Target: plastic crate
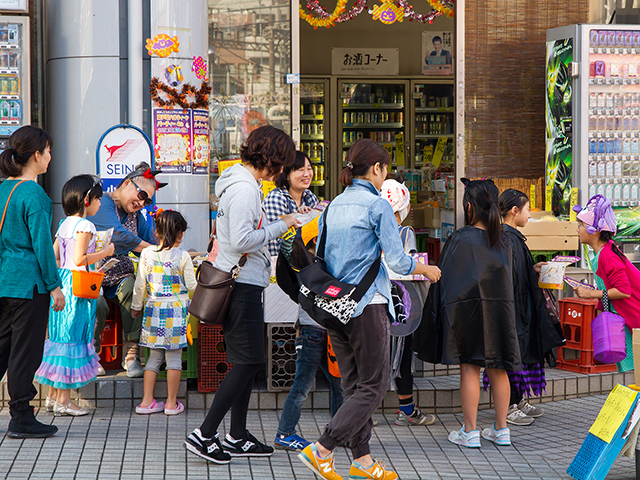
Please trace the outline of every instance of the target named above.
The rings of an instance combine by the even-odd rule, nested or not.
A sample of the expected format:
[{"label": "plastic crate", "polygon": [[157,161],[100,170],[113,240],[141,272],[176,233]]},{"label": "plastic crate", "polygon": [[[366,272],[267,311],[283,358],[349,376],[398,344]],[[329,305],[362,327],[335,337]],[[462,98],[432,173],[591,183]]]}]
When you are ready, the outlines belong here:
[{"label": "plastic crate", "polygon": [[[197,350],[198,338],[193,338],[193,344],[183,348],[182,355],[182,365],[181,378],[198,378],[198,361],[197,363],[198,355],[198,348]],[[160,368],[157,378],[166,378],[167,374],[164,361]],[[145,348],[145,364],[149,357],[150,348]]]},{"label": "plastic crate", "polygon": [[617,371],[616,364],[603,364],[593,359],[593,350],[586,350],[572,349],[565,347],[558,347],[557,368],[568,371],[579,373],[589,374],[611,372]]},{"label": "plastic crate", "polygon": [[428,253],[428,257],[429,263],[433,265],[437,265],[439,261],[440,253],[441,252],[440,239],[432,238],[427,238],[426,245],[426,252]]},{"label": "plastic crate", "polygon": [[[267,324],[267,391],[274,392],[288,391],[292,387],[295,376],[295,366],[297,354],[295,346],[296,336],[296,329],[293,323],[281,323],[275,324]],[[315,380],[311,390],[315,390]]]},{"label": "plastic crate", "polygon": [[197,357],[197,367],[198,391],[203,392],[209,392],[216,391],[226,374],[233,365],[226,362],[226,352],[223,339],[222,331],[222,327],[217,325],[210,325],[199,323],[198,328]]},{"label": "plastic crate", "polygon": [[101,364],[105,370],[111,370],[122,369],[122,361],[123,357],[121,336],[121,319],[120,306],[115,302],[105,298],[109,307],[109,311],[106,318],[105,325],[101,333],[101,351],[99,355]]},{"label": "plastic crate", "polygon": [[532,255],[534,259],[534,263],[543,262],[549,262],[555,257],[559,255],[565,256],[569,256],[573,251],[541,251],[535,250],[537,251],[531,251]]},{"label": "plastic crate", "polygon": [[591,324],[596,314],[597,300],[593,299],[583,299],[575,297],[568,297],[558,301],[560,315],[560,319],[564,335],[566,339],[566,347],[572,349],[589,351],[593,351],[593,342],[592,337]]}]

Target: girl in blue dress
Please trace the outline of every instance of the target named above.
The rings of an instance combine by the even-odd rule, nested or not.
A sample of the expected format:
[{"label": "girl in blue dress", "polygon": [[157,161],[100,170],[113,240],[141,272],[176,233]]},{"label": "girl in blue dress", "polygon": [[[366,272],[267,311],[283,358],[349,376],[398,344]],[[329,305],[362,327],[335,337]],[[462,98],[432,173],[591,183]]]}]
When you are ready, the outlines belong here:
[{"label": "girl in blue dress", "polygon": [[92,265],[105,257],[113,255],[114,245],[110,244],[96,253],[96,229],[92,222],[86,220],[86,216],[94,215],[100,207],[100,201],[103,191],[100,179],[91,175],[80,175],[70,179],[64,186],[62,192],[62,205],[67,218],[62,221],[56,234],[54,248],[66,304],[62,311],[51,310],[49,321],[49,337],[45,344],[42,363],[36,373],[35,380],[41,384],[49,386],[49,394],[46,400],[46,408],[57,416],[69,415],[74,416],[87,415],[88,411],[73,403],[70,397],[70,390],[79,388],[94,380],[99,367],[98,358],[93,345],[93,334],[96,315],[96,300],[87,299],[74,296],[72,286],[72,270],[85,270],[87,264]]}]

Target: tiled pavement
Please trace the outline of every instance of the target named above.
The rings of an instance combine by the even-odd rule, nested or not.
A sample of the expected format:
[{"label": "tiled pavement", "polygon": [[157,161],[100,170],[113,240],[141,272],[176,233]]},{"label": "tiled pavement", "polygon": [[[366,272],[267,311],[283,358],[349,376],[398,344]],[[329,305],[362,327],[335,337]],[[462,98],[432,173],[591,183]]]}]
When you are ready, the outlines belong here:
[{"label": "tiled pavement", "polygon": [[[4,436],[9,417],[6,406],[0,412],[0,478],[15,479],[134,479],[138,480],[221,479],[314,479],[313,474],[299,462],[294,454],[278,451],[269,459],[233,460],[230,466],[215,466],[185,452],[182,443],[187,433],[200,424],[206,413],[204,409],[192,409],[176,418],[162,415],[138,416],[129,408],[100,408],[84,418],[55,418],[41,410],[37,417],[43,421],[54,423],[61,429],[57,436],[44,440],[13,440]],[[499,448],[483,440],[481,450],[468,450],[449,443],[447,439],[448,430],[461,428],[462,414],[440,414],[435,425],[428,427],[400,427],[393,425],[394,414],[376,414],[379,425],[373,429],[372,453],[398,472],[401,479],[546,479],[569,478],[565,472],[580,446],[605,399],[605,394],[546,403],[546,413],[530,427],[511,427],[513,446]],[[249,428],[257,437],[271,441],[275,435],[279,411],[251,410],[249,414]],[[300,427],[301,433],[310,440],[317,437],[329,418],[327,411],[303,412]],[[635,478],[635,462],[624,457],[617,460],[607,479]],[[346,449],[338,448],[336,457],[337,471],[347,477],[349,459]],[[493,410],[479,412],[479,426],[490,426]]]}]

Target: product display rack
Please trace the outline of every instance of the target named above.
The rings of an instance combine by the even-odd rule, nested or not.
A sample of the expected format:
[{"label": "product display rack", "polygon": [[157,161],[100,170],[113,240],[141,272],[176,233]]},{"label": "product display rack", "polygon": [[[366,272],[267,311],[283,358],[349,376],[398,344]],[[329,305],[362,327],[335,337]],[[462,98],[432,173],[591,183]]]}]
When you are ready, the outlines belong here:
[{"label": "product display rack", "polygon": [[300,104],[301,110],[300,114],[301,125],[300,148],[309,158],[314,171],[314,175],[311,185],[311,189],[320,200],[324,199],[326,195],[325,186],[327,173],[327,144],[326,139],[329,134],[326,120],[328,116],[326,101],[327,87],[324,81],[305,80],[301,84]]},{"label": "product display rack", "polygon": [[30,122],[29,101],[29,44],[28,19],[20,17],[12,17],[0,16],[0,136],[10,136],[17,128]]}]

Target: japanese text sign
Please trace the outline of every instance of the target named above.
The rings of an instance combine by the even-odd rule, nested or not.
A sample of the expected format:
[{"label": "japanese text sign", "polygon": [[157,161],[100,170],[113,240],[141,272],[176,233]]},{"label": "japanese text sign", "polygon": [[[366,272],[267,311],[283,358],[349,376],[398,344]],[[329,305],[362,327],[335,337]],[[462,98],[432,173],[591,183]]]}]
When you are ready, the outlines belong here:
[{"label": "japanese text sign", "polygon": [[332,48],[332,75],[354,74],[363,75],[399,75],[399,50],[391,48],[355,48]]}]

